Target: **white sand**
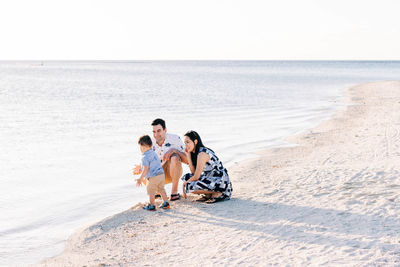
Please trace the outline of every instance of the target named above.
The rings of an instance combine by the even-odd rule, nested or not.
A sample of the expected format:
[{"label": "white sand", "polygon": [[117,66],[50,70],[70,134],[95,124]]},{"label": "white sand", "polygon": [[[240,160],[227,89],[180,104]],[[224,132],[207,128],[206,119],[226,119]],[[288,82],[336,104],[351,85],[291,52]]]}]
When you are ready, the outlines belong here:
[{"label": "white sand", "polygon": [[184,200],[172,203],[172,209],[168,211],[160,210],[153,212],[143,211],[140,206],[108,218],[74,234],[67,243],[64,254],[44,261],[41,266],[144,266],[182,266],[186,265],[203,266],[217,265],[228,266],[241,264],[245,266],[266,265],[291,266],[333,266],[337,265],[352,266],[389,266],[400,265],[400,82],[382,82],[366,84],[349,89],[349,98],[353,103],[316,128],[289,140],[300,146],[264,151],[259,159],[245,162],[229,170],[234,189],[233,200],[211,205]]}]

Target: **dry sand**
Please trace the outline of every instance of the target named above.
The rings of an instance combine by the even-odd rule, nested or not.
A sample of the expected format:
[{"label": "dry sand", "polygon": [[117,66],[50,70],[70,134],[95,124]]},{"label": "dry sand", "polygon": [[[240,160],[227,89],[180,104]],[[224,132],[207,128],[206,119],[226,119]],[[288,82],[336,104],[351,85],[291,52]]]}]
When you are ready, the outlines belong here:
[{"label": "dry sand", "polygon": [[221,265],[266,266],[270,265],[285,266],[372,266],[400,266],[400,81],[363,84],[347,90],[350,104],[333,117],[315,128],[288,140],[300,146],[266,150],[260,157],[240,164],[229,170],[234,190],[232,200],[211,205],[191,201],[196,197],[172,203],[172,209],[153,212],[143,211],[140,205],[110,217],[77,232],[68,240],[64,253],[59,256],[43,261],[42,266],[180,266],[188,265],[201,266]]}]

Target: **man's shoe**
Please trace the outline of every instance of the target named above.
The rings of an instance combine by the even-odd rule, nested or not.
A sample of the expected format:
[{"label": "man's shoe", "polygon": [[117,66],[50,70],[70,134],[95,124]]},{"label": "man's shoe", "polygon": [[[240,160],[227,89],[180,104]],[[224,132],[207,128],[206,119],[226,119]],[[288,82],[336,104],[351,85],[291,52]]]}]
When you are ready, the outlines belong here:
[{"label": "man's shoe", "polygon": [[180,198],[180,194],[178,193],[176,194],[171,194],[170,198],[170,202],[171,201],[179,200]]}]

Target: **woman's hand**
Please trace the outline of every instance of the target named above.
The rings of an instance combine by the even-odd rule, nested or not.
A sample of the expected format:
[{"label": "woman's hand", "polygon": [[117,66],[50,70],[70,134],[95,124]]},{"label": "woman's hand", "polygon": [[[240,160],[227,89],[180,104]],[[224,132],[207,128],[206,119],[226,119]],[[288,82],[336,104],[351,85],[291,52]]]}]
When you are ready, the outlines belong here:
[{"label": "woman's hand", "polygon": [[184,151],[187,157],[188,156],[190,155],[190,152],[189,152],[187,147],[186,146]]},{"label": "woman's hand", "polygon": [[191,152],[188,151],[186,147],[184,150],[185,155],[189,165],[191,164]]},{"label": "woman's hand", "polygon": [[139,179],[136,179],[136,186],[139,187],[142,185],[142,181],[139,177]]}]

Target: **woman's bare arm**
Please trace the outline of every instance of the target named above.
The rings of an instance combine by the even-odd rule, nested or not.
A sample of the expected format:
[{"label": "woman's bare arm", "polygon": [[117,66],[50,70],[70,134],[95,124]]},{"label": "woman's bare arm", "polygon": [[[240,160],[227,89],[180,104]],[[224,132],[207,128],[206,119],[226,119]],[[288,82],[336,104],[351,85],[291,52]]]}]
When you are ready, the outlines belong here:
[{"label": "woman's bare arm", "polygon": [[201,174],[203,171],[206,163],[210,160],[210,156],[206,153],[205,152],[201,152],[198,154],[197,161],[197,165],[195,170],[194,173],[193,177],[192,177],[187,181],[195,181],[199,179]]}]

